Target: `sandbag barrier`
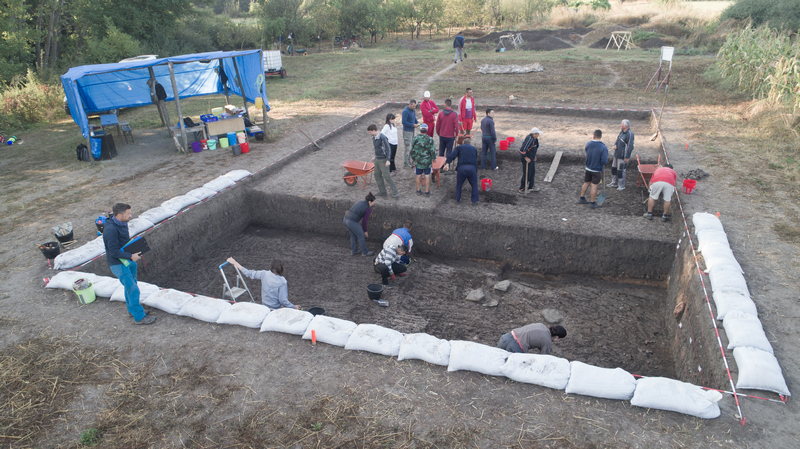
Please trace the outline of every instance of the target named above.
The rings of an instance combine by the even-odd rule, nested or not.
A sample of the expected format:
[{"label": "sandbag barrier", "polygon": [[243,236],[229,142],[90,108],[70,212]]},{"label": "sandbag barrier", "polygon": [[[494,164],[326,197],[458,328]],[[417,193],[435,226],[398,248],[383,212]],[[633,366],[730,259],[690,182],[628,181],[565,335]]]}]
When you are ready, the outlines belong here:
[{"label": "sandbag barrier", "polygon": [[[712,419],[721,415],[717,402],[723,397],[720,392],[707,390],[693,384],[660,377],[645,377],[639,378],[620,368],[612,369],[598,367],[550,355],[514,353],[475,342],[442,340],[425,333],[404,334],[396,330],[373,324],[357,324],[351,321],[288,308],[272,310],[260,304],[245,302],[233,303],[226,300],[181,292],[173,289],[162,289],[152,284],[139,282],[141,303],[168,313],[217,324],[232,324],[257,329],[261,332],[278,332],[301,336],[302,339],[342,347],[346,350],[359,350],[391,357],[397,357],[398,361],[414,359],[446,367],[448,371],[472,371],[488,375],[506,377],[515,381],[564,391],[569,394],[579,394],[592,397],[630,401],[632,405],[681,413],[706,419]],[[124,302],[124,287],[114,278],[74,271],[65,271],[54,276],[46,288],[71,290],[72,283],[79,278],[89,279],[96,287],[96,296],[107,297],[112,301]]]},{"label": "sandbag barrier", "polygon": [[[734,397],[741,424],[743,427],[746,419],[742,413],[739,396],[747,397],[785,404],[790,394],[778,362],[772,353],[770,344],[763,335],[763,328],[758,321],[758,326],[753,325],[753,319],[758,320],[756,306],[750,297],[743,274],[744,272],[733,254],[719,216],[706,213],[695,213],[692,218],[698,240],[697,249],[693,241],[678,189],[675,193],[684,226],[699,277],[701,286],[730,386],[731,392],[702,386],[704,390],[730,394]],[[716,321],[725,319],[730,311],[735,335],[745,337],[728,345],[733,350],[739,371],[738,382],[734,383],[724,350]],[[666,140],[661,129],[658,115],[654,107],[651,112],[666,163],[670,163],[666,146]],[[780,400],[739,393],[736,388],[777,392]],[[709,275],[715,304],[719,314],[715,317],[704,279],[703,274]],[[697,252],[702,251],[707,270],[701,271]],[[680,238],[676,247],[676,255],[682,241]],[[708,266],[707,254],[712,266]],[[744,336],[752,331],[753,335]],[[746,346],[750,344],[758,347]]]},{"label": "sandbag barrier", "polygon": [[[154,229],[181,214],[252,175],[248,170],[233,170],[208,182],[201,187],[166,201],[159,206],[147,210],[129,222],[129,230],[131,238]],[[105,255],[105,250],[102,235],[79,247],[59,254],[54,260],[54,269],[59,270],[78,269]]]}]

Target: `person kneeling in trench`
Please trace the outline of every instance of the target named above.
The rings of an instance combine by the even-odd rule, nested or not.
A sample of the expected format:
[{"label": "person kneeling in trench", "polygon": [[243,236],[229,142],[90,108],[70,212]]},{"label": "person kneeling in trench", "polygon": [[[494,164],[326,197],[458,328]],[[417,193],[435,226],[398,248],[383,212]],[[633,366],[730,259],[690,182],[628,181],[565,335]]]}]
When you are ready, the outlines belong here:
[{"label": "person kneeling in trench", "polygon": [[287,280],[283,277],[284,269],[282,261],[278,259],[273,260],[269,271],[263,270],[250,270],[244,267],[231,257],[226,260],[238,269],[246,276],[251,279],[257,279],[261,281],[262,304],[273,310],[283,308],[288,308],[301,309],[301,306],[292,304],[288,299]]},{"label": "person kneeling in trench", "polygon": [[560,325],[552,326],[548,329],[544,324],[540,323],[531,324],[515,329],[508,333],[502,335],[497,345],[497,347],[513,353],[525,353],[532,348],[538,348],[541,354],[550,354],[552,351],[552,346],[551,339],[566,338],[566,329]]},{"label": "person kneeling in trench", "polygon": [[401,263],[401,259],[408,251],[408,247],[403,244],[396,246],[389,246],[384,248],[374,260],[374,268],[375,272],[380,273],[382,277],[382,284],[388,288],[388,279],[396,280],[396,275],[403,275],[407,269],[406,265]]}]

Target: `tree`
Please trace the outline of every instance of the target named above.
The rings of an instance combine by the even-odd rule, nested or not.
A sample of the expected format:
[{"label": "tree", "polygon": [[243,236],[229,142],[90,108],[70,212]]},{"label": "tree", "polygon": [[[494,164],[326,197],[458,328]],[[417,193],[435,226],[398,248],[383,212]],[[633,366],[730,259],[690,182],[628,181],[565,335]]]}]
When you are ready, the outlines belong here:
[{"label": "tree", "polygon": [[751,19],[753,26],[765,24],[775,29],[782,29],[795,32],[800,31],[800,0],[737,0],[734,4],[725,9],[721,15],[720,20],[733,19],[742,20]]},{"label": "tree", "polygon": [[412,11],[411,21],[416,32],[417,38],[419,38],[420,33],[424,25],[432,26],[437,24],[441,19],[444,9],[443,0],[412,0],[411,4],[413,12]]},{"label": "tree", "polygon": [[23,0],[7,0],[3,8],[0,8],[0,83],[6,84],[16,76],[25,74],[27,68],[35,59],[30,47],[29,34],[30,29],[24,24],[29,18]]}]

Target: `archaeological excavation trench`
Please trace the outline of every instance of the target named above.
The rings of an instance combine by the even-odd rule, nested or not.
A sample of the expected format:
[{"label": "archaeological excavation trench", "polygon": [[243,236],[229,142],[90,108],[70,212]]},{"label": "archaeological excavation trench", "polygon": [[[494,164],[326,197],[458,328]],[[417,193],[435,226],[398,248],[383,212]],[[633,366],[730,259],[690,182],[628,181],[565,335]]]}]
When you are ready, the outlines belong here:
[{"label": "archaeological excavation trench", "polygon": [[[140,274],[140,280],[196,294],[221,297],[223,283],[218,266],[230,255],[250,269],[268,269],[273,258],[283,259],[291,301],[306,308],[323,306],[328,316],[389,327],[404,333],[423,332],[445,339],[473,341],[494,346],[501,334],[526,323],[543,322],[542,311],[549,308],[561,312],[568,337],[554,345],[554,355],[603,367],[620,367],[634,374],[696,380],[685,360],[699,355],[682,350],[672,315],[675,298],[684,294],[678,286],[692,276],[684,248],[676,249],[683,228],[676,223],[649,222],[641,218],[641,189],[637,188],[636,168],[628,169],[626,191],[608,190],[606,204],[595,211],[577,203],[583,170],[584,147],[595,128],[604,130],[604,142],[612,146],[622,118],[628,118],[637,137],[636,152],[643,161],[656,162],[660,145],[647,139],[653,133],[649,111],[525,108],[496,108],[497,137],[516,136],[519,143],[533,125],[543,130],[535,180],[541,191],[524,198],[516,194],[522,173],[517,148],[498,153],[498,172],[479,170],[479,176],[492,178],[492,191],[482,192],[478,206],[455,202],[455,175],[441,175],[441,186],[433,185],[431,197],[415,196],[412,170],[402,170],[394,177],[402,198],[377,200],[369,222],[369,248],[378,252],[384,236],[410,218],[414,243],[408,277],[398,278],[384,294],[391,306],[379,307],[367,298],[366,285],[381,279],[372,269],[372,258],[350,256],[349,238],[341,219],[350,206],[370,191],[378,192],[374,182],[364,190],[344,184],[340,162],[350,159],[368,161],[372,154],[366,127],[371,123],[381,124],[388,111],[398,114],[404,105],[386,104],[325,136],[323,150],[298,142],[298,151],[146,233],[152,250]],[[552,182],[542,182],[557,151],[564,153]],[[110,274],[102,259],[84,268],[99,274]],[[479,302],[465,301],[468,290],[481,289],[486,296]],[[511,286],[505,293],[492,288],[499,280],[511,280]],[[260,283],[251,280],[248,284],[259,301]]]}]

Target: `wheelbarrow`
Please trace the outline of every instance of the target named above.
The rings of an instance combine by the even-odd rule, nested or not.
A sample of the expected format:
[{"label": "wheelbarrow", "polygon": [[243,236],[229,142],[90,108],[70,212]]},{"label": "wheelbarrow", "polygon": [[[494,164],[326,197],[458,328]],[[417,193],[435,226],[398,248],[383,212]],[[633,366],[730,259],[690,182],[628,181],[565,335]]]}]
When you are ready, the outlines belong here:
[{"label": "wheelbarrow", "polygon": [[340,164],[343,168],[344,173],[342,178],[348,186],[353,186],[357,184],[361,185],[362,190],[365,190],[367,184],[371,184],[372,176],[374,169],[374,163],[354,160],[346,160]]}]

